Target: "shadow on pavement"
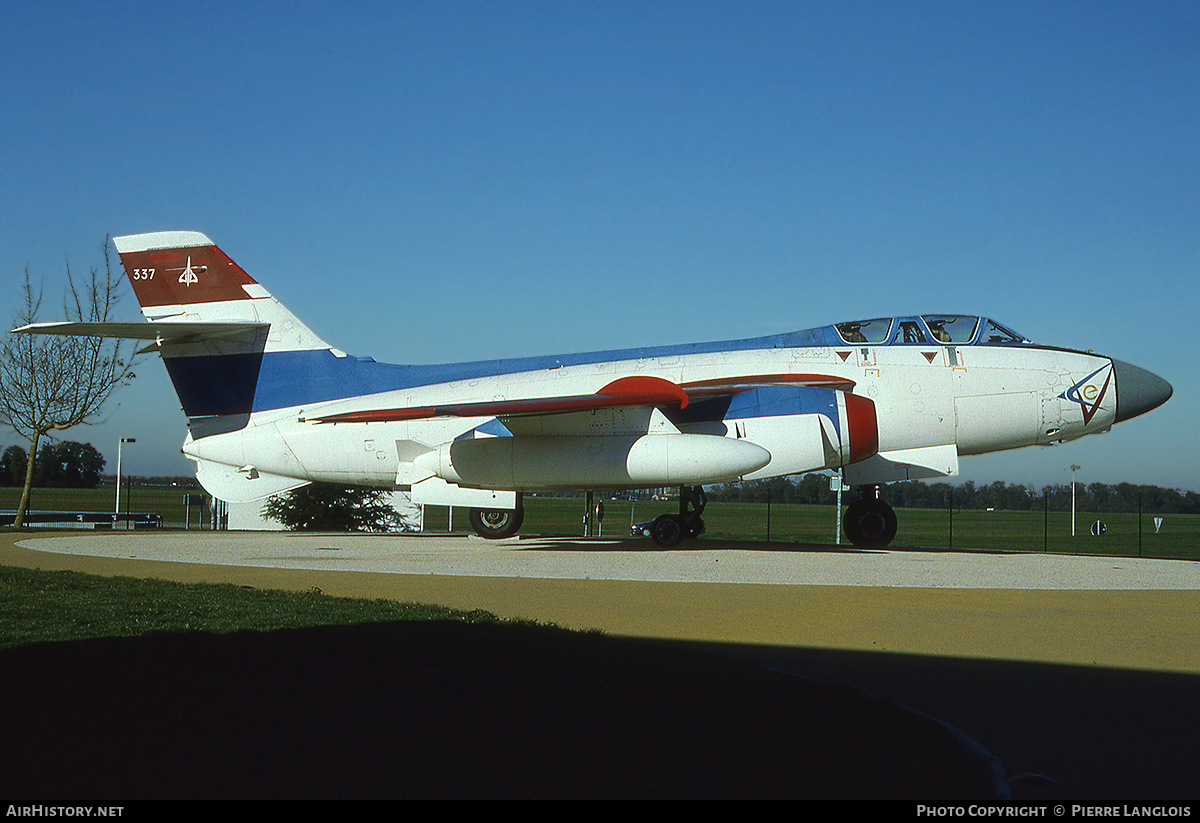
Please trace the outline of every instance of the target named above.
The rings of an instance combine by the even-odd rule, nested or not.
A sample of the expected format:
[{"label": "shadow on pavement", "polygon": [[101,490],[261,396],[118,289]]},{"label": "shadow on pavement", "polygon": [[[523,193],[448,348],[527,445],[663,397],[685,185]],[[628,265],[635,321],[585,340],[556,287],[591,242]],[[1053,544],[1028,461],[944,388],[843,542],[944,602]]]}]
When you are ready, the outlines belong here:
[{"label": "shadow on pavement", "polygon": [[950,728],[887,701],[697,649],[526,625],[413,622],[221,635],[195,633],[38,644],[0,652],[0,699],[8,714],[0,729],[0,795],[32,799],[525,797],[666,798],[745,797],[994,798],[998,792],[995,761]]},{"label": "shadow on pavement", "polygon": [[1071,799],[1194,799],[1200,795],[1200,747],[1195,740],[1200,724],[1200,677],[1194,674],[1039,662],[807,648],[705,644],[706,649],[797,671],[931,714],[963,732],[997,758],[1012,779],[1011,794],[1016,800]]}]

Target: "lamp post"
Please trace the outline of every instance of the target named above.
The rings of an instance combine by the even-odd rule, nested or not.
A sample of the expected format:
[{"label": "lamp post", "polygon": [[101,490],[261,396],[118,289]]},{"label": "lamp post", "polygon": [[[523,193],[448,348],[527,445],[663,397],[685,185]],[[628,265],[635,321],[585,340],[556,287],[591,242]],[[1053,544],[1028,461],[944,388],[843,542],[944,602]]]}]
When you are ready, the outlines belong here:
[{"label": "lamp post", "polygon": [[1078,465],[1072,465],[1071,467],[1072,475],[1072,537],[1075,537],[1076,533],[1076,491],[1075,472],[1082,467]]},{"label": "lamp post", "polygon": [[120,438],[118,444],[118,458],[116,474],[116,488],[114,518],[114,529],[116,528],[119,517],[120,509],[120,492],[121,474],[122,448],[123,444],[136,442],[135,438]]}]

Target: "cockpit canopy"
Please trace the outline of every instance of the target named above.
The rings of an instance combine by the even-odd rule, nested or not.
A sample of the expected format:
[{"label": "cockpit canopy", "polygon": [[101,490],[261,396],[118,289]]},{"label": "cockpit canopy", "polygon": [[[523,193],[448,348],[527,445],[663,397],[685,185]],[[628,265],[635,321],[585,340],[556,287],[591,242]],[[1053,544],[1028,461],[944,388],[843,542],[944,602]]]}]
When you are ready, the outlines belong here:
[{"label": "cockpit canopy", "polygon": [[987,318],[946,314],[932,314],[915,317],[881,318],[840,323],[833,326],[837,334],[846,344],[894,345],[1010,345],[1031,343],[1028,339]]}]

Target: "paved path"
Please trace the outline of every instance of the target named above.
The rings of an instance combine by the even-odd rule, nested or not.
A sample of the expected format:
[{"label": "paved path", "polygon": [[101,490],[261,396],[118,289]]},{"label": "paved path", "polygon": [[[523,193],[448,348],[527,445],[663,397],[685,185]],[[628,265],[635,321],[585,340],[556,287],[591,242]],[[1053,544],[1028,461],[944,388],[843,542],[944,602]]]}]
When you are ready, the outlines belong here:
[{"label": "paved path", "polygon": [[116,559],[158,560],[228,566],[401,574],[641,581],[959,589],[1078,590],[1200,590],[1200,562],[1015,553],[843,550],[814,546],[699,541],[671,550],[658,549],[646,540],[536,538],[490,541],[472,537],[306,534],[268,532],[166,533],[145,532],[129,534],[79,533],[21,540],[18,545],[38,551]]}]

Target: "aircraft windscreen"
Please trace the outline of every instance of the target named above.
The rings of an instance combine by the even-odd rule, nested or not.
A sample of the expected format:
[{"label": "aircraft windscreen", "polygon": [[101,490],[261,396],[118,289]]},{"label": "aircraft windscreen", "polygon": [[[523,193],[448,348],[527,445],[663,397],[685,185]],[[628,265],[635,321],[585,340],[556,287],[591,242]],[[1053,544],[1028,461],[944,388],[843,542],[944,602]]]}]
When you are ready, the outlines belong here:
[{"label": "aircraft windscreen", "polygon": [[973,339],[980,318],[968,316],[944,315],[924,315],[923,319],[935,340],[942,343],[951,344],[967,344]]},{"label": "aircraft windscreen", "polygon": [[901,320],[895,343],[922,344],[927,342],[923,331],[919,323],[911,319]]},{"label": "aircraft windscreen", "polygon": [[838,333],[846,342],[851,344],[862,343],[878,344],[885,343],[889,337],[892,321],[891,317],[869,320],[840,323],[835,326]]},{"label": "aircraft windscreen", "polygon": [[1003,327],[991,320],[987,320],[986,325],[980,339],[980,343],[1022,343],[1029,342],[1028,339],[1010,330]]},{"label": "aircraft windscreen", "polygon": [[990,319],[966,315],[936,314],[917,317],[885,318],[838,323],[833,328],[847,344],[866,344],[875,345],[890,344],[928,345],[934,342],[946,345],[962,346],[976,342],[980,344],[1028,344],[1029,340]]}]

